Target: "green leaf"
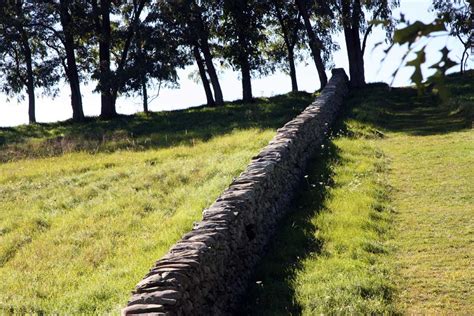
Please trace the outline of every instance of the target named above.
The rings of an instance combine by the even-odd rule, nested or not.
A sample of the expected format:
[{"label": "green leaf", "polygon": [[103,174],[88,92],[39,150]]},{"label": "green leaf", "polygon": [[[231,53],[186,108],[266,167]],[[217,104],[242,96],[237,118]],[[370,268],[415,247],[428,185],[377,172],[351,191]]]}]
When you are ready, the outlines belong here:
[{"label": "green leaf", "polygon": [[443,19],[437,19],[430,24],[426,24],[420,21],[417,21],[401,29],[395,30],[393,38],[393,41],[401,45],[407,43],[411,44],[416,41],[419,37],[424,36],[430,35],[430,34],[435,32],[446,31]]},{"label": "green leaf", "polygon": [[416,87],[421,87],[422,85],[423,77],[422,73],[421,66],[426,60],[426,56],[425,51],[426,46],[425,46],[420,49],[420,50],[416,52],[416,56],[414,59],[407,62],[406,65],[415,67],[415,69],[411,77],[412,82],[413,82],[418,86]]}]

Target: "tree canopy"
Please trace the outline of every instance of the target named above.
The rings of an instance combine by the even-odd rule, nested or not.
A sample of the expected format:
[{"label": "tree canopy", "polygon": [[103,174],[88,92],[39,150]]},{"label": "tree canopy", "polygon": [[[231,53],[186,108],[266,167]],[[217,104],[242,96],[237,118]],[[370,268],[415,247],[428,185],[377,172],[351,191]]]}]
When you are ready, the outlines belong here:
[{"label": "tree canopy", "polygon": [[[210,107],[222,105],[224,98],[219,80],[218,67],[230,67],[239,72],[242,85],[242,100],[252,102],[252,79],[279,70],[289,74],[292,91],[298,91],[296,64],[308,56],[312,56],[322,88],[327,82],[326,72],[332,65],[332,53],[340,47],[333,39],[335,33],[343,32],[346,45],[351,85],[356,88],[365,85],[364,55],[368,38],[375,26],[382,25],[389,36],[394,29],[392,11],[398,4],[398,0],[265,0],[186,0],[164,1],[59,0],[55,1],[20,0],[4,2],[0,8],[0,90],[10,97],[28,98],[29,121],[35,123],[35,99],[38,92],[53,95],[58,92],[58,82],[65,81],[70,85],[73,120],[84,120],[81,84],[91,81],[97,85],[95,91],[101,94],[101,117],[107,119],[116,116],[116,100],[121,95],[138,94],[142,96],[144,112],[148,112],[148,89],[158,86],[179,86],[177,70],[191,64],[197,64],[200,78]],[[461,61],[461,72],[464,68],[472,41],[472,5],[468,2],[433,0],[433,7],[439,18],[429,26],[417,21],[395,32],[394,43],[413,43],[419,34],[428,35],[434,31],[445,30],[460,41],[465,49]],[[415,60],[407,64],[415,67],[413,82],[421,84],[419,65],[423,62],[424,52],[420,49]],[[437,69],[442,73],[453,63],[445,54]]]}]

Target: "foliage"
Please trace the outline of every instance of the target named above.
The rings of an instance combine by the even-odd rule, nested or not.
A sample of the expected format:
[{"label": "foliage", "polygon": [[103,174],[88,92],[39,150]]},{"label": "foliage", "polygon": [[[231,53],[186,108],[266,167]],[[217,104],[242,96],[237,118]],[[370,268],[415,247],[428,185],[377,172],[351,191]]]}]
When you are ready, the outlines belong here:
[{"label": "foliage", "polygon": [[10,97],[17,96],[21,99],[25,99],[22,93],[26,91],[29,79],[27,68],[27,50],[31,51],[31,62],[34,86],[42,88],[45,93],[54,95],[57,91],[54,87],[61,77],[57,67],[57,59],[49,55],[46,37],[41,28],[35,22],[42,19],[42,14],[38,11],[33,3],[26,3],[23,5],[19,2],[13,2],[9,1],[0,6],[0,74],[2,83],[0,89]]},{"label": "foliage", "polygon": [[232,67],[234,69],[241,70],[244,62],[249,64],[248,67],[254,74],[265,73],[269,71],[259,49],[266,44],[267,38],[264,32],[265,28],[263,17],[266,11],[267,7],[264,2],[253,0],[223,0],[223,16],[222,27],[219,31],[223,44],[223,55]]},{"label": "foliage", "polygon": [[[458,64],[449,57],[450,50],[445,46],[440,51],[440,59],[428,67],[435,70],[432,75],[425,78],[420,67],[426,63],[425,50],[431,39],[440,36],[456,36],[463,44],[465,48],[461,59],[461,71],[463,71],[463,65],[468,48],[471,46],[471,36],[468,40],[465,36],[470,36],[472,31],[471,22],[471,13],[472,3],[468,3],[459,1],[454,2],[441,0],[434,0],[434,10],[438,12],[438,17],[430,23],[425,23],[418,21],[411,23],[402,15],[399,22],[405,24],[405,26],[396,30],[393,37],[393,43],[386,51],[387,55],[395,44],[402,45],[407,44],[408,48],[402,59],[400,66],[395,71],[392,76],[393,80],[402,66],[408,66],[415,67],[411,79],[416,85],[420,94],[423,93],[427,85],[430,85],[437,88],[442,98],[446,100],[450,91],[446,90],[445,79],[448,70]],[[414,51],[416,56],[414,59],[407,61],[408,57]],[[422,47],[415,51],[419,47],[418,43],[425,43]]]},{"label": "foliage", "polygon": [[444,21],[449,31],[450,36],[456,37],[462,44],[464,48],[460,63],[462,73],[465,69],[469,54],[468,51],[474,43],[473,42],[473,27],[472,23],[473,15],[472,11],[473,6],[473,2],[469,3],[465,1],[457,1],[435,0],[433,4],[433,8],[438,15],[438,17]]}]

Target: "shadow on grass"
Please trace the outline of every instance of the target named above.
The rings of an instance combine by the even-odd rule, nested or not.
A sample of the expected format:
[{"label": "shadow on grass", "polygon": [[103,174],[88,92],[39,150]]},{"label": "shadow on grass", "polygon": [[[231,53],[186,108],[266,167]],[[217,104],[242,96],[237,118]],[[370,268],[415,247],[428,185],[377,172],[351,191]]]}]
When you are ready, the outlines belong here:
[{"label": "shadow on grass", "polygon": [[307,176],[303,181],[299,192],[288,215],[282,220],[277,234],[270,244],[267,250],[267,254],[257,268],[252,282],[249,287],[236,315],[301,315],[301,308],[295,298],[294,281],[296,274],[302,267],[303,260],[310,255],[319,253],[322,245],[320,241],[315,238],[316,225],[311,221],[322,208],[323,200],[327,198],[327,188],[332,185],[332,172],[330,166],[339,160],[336,146],[329,140],[324,143],[323,147],[309,163],[310,169],[307,170]]},{"label": "shadow on grass", "polygon": [[276,129],[301,112],[314,99],[310,93],[300,92],[266,98],[256,99],[254,103],[246,104],[239,102],[228,103],[221,107],[200,107],[183,110],[152,113],[146,115],[142,113],[129,116],[123,115],[108,121],[103,121],[96,118],[90,118],[84,123],[75,123],[70,121],[57,123],[26,125],[10,128],[0,128],[0,161],[6,161],[24,158],[52,156],[74,151],[107,152],[123,149],[132,150],[144,150],[152,148],[161,148],[179,145],[191,145],[198,141],[206,141],[216,136],[228,133],[235,129],[266,128]]},{"label": "shadow on grass", "polygon": [[[332,180],[331,165],[341,163],[341,158],[330,138],[325,142],[324,147],[309,164],[308,177],[304,180],[298,196],[295,200],[288,216],[283,219],[276,235],[268,247],[266,254],[256,270],[253,281],[250,285],[236,315],[301,315],[302,309],[295,298],[295,277],[302,268],[304,259],[319,254],[323,243],[314,236],[317,228],[312,220],[322,209],[324,200],[329,198],[327,189],[333,185]],[[338,133],[358,137],[383,138],[383,131],[400,132],[416,135],[429,135],[447,133],[469,128],[472,121],[469,115],[474,95],[474,90],[468,81],[472,79],[474,72],[466,76],[449,76],[448,85],[453,94],[452,104],[442,104],[434,94],[419,96],[415,88],[398,88],[390,89],[386,84],[370,84],[364,89],[352,92],[338,121],[332,129]],[[344,122],[352,122],[360,125],[356,132],[363,135],[353,135],[354,131],[349,131]],[[466,109],[457,109],[461,106]],[[364,131],[365,127],[371,130]]]},{"label": "shadow on grass", "polygon": [[353,117],[363,123],[367,123],[382,131],[402,132],[413,135],[432,135],[448,133],[472,127],[474,103],[474,91],[473,86],[474,72],[469,72],[463,75],[455,74],[447,77],[446,85],[451,96],[443,102],[433,93],[429,93],[419,96],[416,88],[390,88],[384,84],[371,84],[361,90],[353,92],[347,106],[354,108]]}]

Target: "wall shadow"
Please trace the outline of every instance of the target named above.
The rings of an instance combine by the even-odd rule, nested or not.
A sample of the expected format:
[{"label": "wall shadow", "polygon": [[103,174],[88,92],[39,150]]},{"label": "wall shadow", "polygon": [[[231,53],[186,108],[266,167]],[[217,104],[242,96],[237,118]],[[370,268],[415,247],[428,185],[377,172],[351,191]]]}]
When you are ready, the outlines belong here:
[{"label": "wall shadow", "polygon": [[[472,73],[468,76],[450,76],[448,86],[453,96],[451,100],[454,104],[443,104],[437,96],[431,93],[420,96],[415,88],[390,88],[385,84],[369,84],[366,88],[352,92],[345,103],[342,113],[332,129],[332,133],[317,153],[313,160],[309,162],[308,177],[302,180],[302,187],[294,201],[288,215],[281,222],[276,234],[268,246],[262,260],[258,265],[247,290],[235,315],[301,315],[302,309],[295,297],[295,278],[305,258],[319,254],[323,243],[315,237],[316,227],[312,220],[322,209],[324,201],[329,198],[327,190],[333,186],[331,166],[342,162],[337,149],[331,139],[342,134],[348,136],[378,138],[384,137],[384,132],[401,132],[414,135],[427,135],[442,134],[470,128],[471,124],[469,110],[457,110],[460,97],[464,98],[462,102],[468,107],[472,107],[474,92],[471,82],[465,82],[472,79]],[[357,133],[367,133],[363,135],[353,135],[346,124],[358,124]],[[364,128],[371,129],[364,132]]]},{"label": "wall shadow", "polygon": [[294,282],[296,274],[302,267],[303,260],[308,256],[319,253],[322,246],[321,241],[315,238],[316,227],[312,220],[317,213],[322,209],[323,202],[327,197],[327,189],[333,185],[331,166],[340,159],[336,146],[328,138],[308,164],[309,168],[287,216],[282,219],[276,233],[265,251],[265,255],[257,267],[248,289],[243,298],[235,315],[301,315],[301,307],[295,299]]}]

